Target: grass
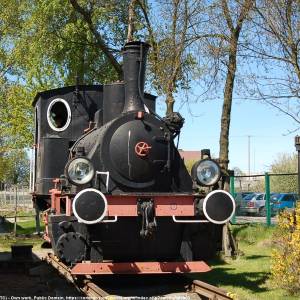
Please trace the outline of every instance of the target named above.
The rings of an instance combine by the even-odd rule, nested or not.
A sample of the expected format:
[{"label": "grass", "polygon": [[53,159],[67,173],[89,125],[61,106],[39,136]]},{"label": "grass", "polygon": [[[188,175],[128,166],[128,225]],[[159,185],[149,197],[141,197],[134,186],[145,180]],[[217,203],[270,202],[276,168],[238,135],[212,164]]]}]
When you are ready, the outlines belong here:
[{"label": "grass", "polygon": [[238,242],[239,248],[244,254],[236,259],[225,262],[221,260],[210,261],[209,263],[213,270],[206,274],[202,274],[196,278],[223,288],[228,291],[237,295],[237,299],[250,300],[254,300],[258,299],[269,300],[285,299],[290,300],[299,299],[299,297],[288,296],[284,290],[272,288],[270,280],[271,250],[272,252],[272,237],[275,227],[266,227],[263,225],[244,225],[240,226],[236,225],[231,229]]},{"label": "grass", "polygon": [[[0,251],[9,251],[12,244],[19,243],[33,244],[34,248],[35,249],[39,248],[43,241],[39,236],[33,234],[36,230],[35,223],[35,219],[31,217],[29,220],[21,222],[22,223],[17,224],[17,237],[14,236],[13,232],[14,228],[14,224],[9,222],[5,222],[3,226],[4,226],[5,231],[9,232],[6,234],[0,235]],[[44,229],[44,225],[42,223],[41,225],[41,231],[45,230]]]},{"label": "grass", "polygon": [[[35,215],[35,210],[31,208],[27,209],[22,208],[18,208],[17,212],[17,216],[26,216],[30,217],[34,215]],[[0,208],[0,216],[10,217],[14,217],[15,215],[14,207],[2,208],[4,207]]]}]

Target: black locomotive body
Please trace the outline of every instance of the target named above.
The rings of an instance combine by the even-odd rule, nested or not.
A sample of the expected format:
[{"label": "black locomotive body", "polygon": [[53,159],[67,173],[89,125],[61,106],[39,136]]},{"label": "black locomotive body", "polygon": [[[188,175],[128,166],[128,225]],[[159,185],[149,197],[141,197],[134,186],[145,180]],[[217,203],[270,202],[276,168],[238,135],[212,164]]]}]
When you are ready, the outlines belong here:
[{"label": "black locomotive body", "polygon": [[[141,42],[132,42],[126,44],[123,50],[123,61],[124,81],[104,86],[98,85],[91,86],[81,85],[42,92],[35,98],[36,117],[35,193],[34,198],[36,205],[46,213],[47,224],[46,237],[51,243],[55,254],[63,261],[69,264],[79,263],[83,261],[98,262],[109,260],[115,262],[153,261],[164,262],[201,260],[212,255],[220,246],[222,224],[229,220],[234,212],[234,202],[229,193],[216,189],[221,175],[218,165],[209,157],[196,164],[193,169],[194,179],[189,175],[174,143],[174,139],[179,133],[184,120],[176,113],[163,119],[155,113],[155,96],[144,93],[145,69],[148,45]],[[207,192],[195,193],[195,181],[208,187]]]}]

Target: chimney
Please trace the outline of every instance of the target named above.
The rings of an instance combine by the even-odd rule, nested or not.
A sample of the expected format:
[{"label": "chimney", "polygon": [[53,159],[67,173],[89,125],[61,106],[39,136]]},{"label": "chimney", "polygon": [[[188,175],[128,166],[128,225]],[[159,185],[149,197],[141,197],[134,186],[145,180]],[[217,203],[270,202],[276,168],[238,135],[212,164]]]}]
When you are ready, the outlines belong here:
[{"label": "chimney", "polygon": [[146,43],[138,41],[126,43],[123,49],[123,69],[124,75],[125,97],[125,103],[123,113],[131,111],[145,111],[143,99],[141,98],[144,94],[144,90],[145,74],[147,53],[150,46]]}]

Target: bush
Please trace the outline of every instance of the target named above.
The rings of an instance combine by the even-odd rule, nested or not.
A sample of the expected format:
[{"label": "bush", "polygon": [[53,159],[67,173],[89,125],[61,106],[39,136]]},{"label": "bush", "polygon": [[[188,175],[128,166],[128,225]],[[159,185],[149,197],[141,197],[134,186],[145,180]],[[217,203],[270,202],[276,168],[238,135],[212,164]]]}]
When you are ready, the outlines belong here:
[{"label": "bush", "polygon": [[283,288],[291,294],[295,294],[300,293],[300,203],[298,203],[297,208],[293,211],[284,211],[279,216],[278,229],[274,235],[275,248],[272,254],[272,265],[271,269],[272,281],[276,287]]}]

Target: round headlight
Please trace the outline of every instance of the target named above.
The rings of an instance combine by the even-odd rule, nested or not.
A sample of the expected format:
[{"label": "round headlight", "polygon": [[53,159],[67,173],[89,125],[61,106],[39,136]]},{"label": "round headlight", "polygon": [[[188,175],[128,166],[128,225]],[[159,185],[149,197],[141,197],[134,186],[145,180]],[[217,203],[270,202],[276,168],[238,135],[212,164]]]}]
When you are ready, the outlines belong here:
[{"label": "round headlight", "polygon": [[195,181],[196,180],[199,185],[207,186],[211,186],[216,184],[219,180],[221,175],[221,171],[219,165],[214,161],[210,159],[205,159],[200,161],[199,161],[194,164],[191,171],[192,177]]},{"label": "round headlight", "polygon": [[75,158],[68,163],[66,167],[66,175],[70,182],[76,185],[80,185],[89,183],[93,178],[95,173],[94,168],[91,162],[91,161],[86,158],[80,157],[76,158]]}]

